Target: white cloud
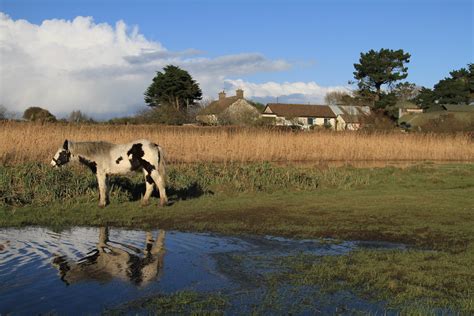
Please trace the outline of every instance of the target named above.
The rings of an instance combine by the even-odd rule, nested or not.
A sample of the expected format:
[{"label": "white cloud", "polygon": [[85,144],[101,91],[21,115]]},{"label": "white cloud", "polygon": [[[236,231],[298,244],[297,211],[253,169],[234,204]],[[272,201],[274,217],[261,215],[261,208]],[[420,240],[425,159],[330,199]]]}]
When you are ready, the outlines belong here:
[{"label": "white cloud", "polygon": [[247,96],[277,96],[286,93],[302,93],[309,96],[321,96],[325,89],[312,82],[308,83],[260,84],[228,79],[256,73],[288,70],[292,66],[284,60],[270,60],[258,53],[245,53],[221,56],[214,58],[203,57],[204,52],[193,49],[176,52],[167,50],[161,43],[146,39],[139,31],[137,27],[128,27],[123,21],[119,21],[113,26],[106,23],[95,23],[92,17],[76,17],[73,21],[56,19],[43,21],[39,26],[24,20],[14,20],[0,11],[0,102],[10,111],[21,112],[29,106],[38,106],[46,108],[56,115],[64,115],[78,109],[91,115],[108,116],[134,112],[144,105],[143,94],[157,71],[167,64],[175,64],[187,70],[199,82],[205,96],[214,97],[224,84],[245,88]]},{"label": "white cloud", "polygon": [[262,102],[276,102],[276,98],[278,97],[278,102],[283,103],[310,103],[315,104],[322,103],[327,92],[342,91],[349,92],[348,88],[343,86],[323,87],[314,82],[285,82],[283,83],[269,82],[258,84],[244,81],[240,79],[236,80],[229,80],[225,80],[227,86],[232,90],[240,88],[244,90],[247,97],[253,98]]},{"label": "white cloud", "polygon": [[[14,21],[5,14],[0,13],[0,55],[1,59],[0,102],[11,110],[19,112],[30,106],[44,106],[54,113],[67,113],[75,109],[80,109],[88,113],[125,112],[131,106],[140,102],[138,98],[143,92],[146,79],[142,74],[135,74],[123,57],[140,54],[143,50],[166,51],[160,43],[147,41],[138,31],[136,27],[129,30],[123,21],[117,22],[114,28],[107,24],[94,24],[92,17],[77,17],[73,21],[57,20],[46,20],[40,25],[35,25],[23,20]],[[112,72],[98,78],[93,76],[77,76],[78,73],[101,69],[115,69],[120,66],[128,71],[120,73]]]}]

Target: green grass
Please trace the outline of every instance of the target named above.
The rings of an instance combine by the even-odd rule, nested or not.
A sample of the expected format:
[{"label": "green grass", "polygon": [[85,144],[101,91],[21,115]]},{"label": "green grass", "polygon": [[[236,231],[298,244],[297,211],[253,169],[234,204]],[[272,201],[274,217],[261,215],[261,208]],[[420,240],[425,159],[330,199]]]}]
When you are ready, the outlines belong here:
[{"label": "green grass", "polygon": [[455,255],[445,252],[424,251],[413,249],[407,251],[395,250],[371,250],[363,249],[351,253],[347,256],[331,256],[321,257],[306,255],[285,258],[282,264],[289,272],[282,273],[274,277],[283,282],[288,282],[295,286],[317,286],[324,292],[333,292],[345,289],[351,289],[360,296],[379,301],[388,301],[391,308],[401,308],[407,311],[415,309],[424,309],[426,313],[433,313],[438,309],[470,313],[474,312],[474,300],[473,293],[474,273],[471,266],[474,261],[474,253],[473,249]]},{"label": "green grass", "polygon": [[[314,190],[321,186],[328,187],[349,188],[367,184],[369,177],[376,177],[377,173],[367,174],[357,169],[330,169],[323,171],[316,169],[297,167],[287,167],[275,166],[268,163],[256,163],[252,164],[205,164],[179,165],[169,168],[168,173],[169,180],[167,188],[170,193],[180,199],[192,198],[206,193],[239,192],[271,192],[288,188],[292,190]],[[53,170],[50,166],[36,163],[30,163],[13,167],[0,166],[0,207],[33,205],[37,206],[46,205],[56,202],[65,203],[79,199],[90,201],[97,200],[97,187],[95,176],[79,167],[67,167]],[[120,202],[139,199],[145,188],[144,181],[142,175],[136,175],[131,178],[113,176],[110,181],[112,189],[111,198],[116,202]]]},{"label": "green grass", "polygon": [[130,180],[116,179],[111,204],[103,210],[97,207],[97,194],[93,178],[71,169],[52,172],[39,164],[32,175],[17,172],[27,167],[0,168],[0,191],[6,192],[0,205],[0,227],[34,225],[52,226],[101,225],[217,232],[227,234],[266,234],[299,238],[332,238],[348,240],[373,240],[405,243],[413,247],[409,251],[389,250],[378,251],[360,250],[345,256],[324,257],[306,256],[292,258],[286,264],[290,270],[281,278],[295,285],[310,285],[330,289],[349,289],[369,299],[386,300],[393,306],[430,313],[442,308],[474,314],[474,271],[471,267],[474,260],[474,164],[446,165],[425,164],[404,169],[390,168],[368,169],[343,168],[320,170],[310,168],[278,167],[267,164],[246,165],[184,165],[171,168],[169,186],[175,204],[164,208],[157,207],[157,198],[152,206],[140,207],[136,191],[140,191],[140,177]]},{"label": "green grass", "polygon": [[[450,116],[450,123],[456,123],[467,126],[466,128],[474,122],[474,112],[457,112],[435,111],[437,112],[413,113],[406,114],[398,119],[399,124],[403,122],[408,123],[413,127],[422,127],[434,120],[437,121],[444,117]],[[453,126],[454,130],[457,126]]]}]

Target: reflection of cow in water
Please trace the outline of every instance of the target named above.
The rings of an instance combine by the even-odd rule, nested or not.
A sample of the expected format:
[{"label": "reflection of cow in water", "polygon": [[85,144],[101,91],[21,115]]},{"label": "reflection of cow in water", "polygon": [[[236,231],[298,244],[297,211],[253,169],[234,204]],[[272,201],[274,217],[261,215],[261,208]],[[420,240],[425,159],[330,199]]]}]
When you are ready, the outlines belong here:
[{"label": "reflection of cow in water", "polygon": [[[62,280],[67,284],[71,284],[82,281],[93,280],[103,282],[107,282],[115,278],[129,281],[137,285],[143,285],[156,278],[160,278],[163,267],[165,231],[161,229],[155,242],[151,232],[146,232],[146,244],[143,250],[126,244],[110,241],[109,236],[108,228],[102,227],[99,233],[99,241],[96,248],[90,252],[83,258],[75,262],[68,262],[64,256],[57,256],[53,259],[52,263],[58,270]],[[118,246],[112,246],[113,243]]]}]

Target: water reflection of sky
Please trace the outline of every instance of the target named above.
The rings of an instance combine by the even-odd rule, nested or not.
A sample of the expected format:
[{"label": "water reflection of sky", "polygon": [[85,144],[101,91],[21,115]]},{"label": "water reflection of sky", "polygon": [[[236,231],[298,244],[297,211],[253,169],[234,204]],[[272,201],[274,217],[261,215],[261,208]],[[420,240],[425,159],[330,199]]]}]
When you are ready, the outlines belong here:
[{"label": "water reflection of sky", "polygon": [[[355,242],[327,243],[310,240],[299,241],[273,237],[246,237],[242,238],[205,234],[186,233],[171,231],[164,235],[164,251],[161,264],[157,253],[152,255],[147,250],[147,234],[143,231],[109,228],[105,244],[99,245],[104,228],[75,228],[58,233],[42,228],[27,228],[25,229],[0,229],[0,314],[34,314],[51,312],[60,314],[81,313],[99,313],[107,308],[135,299],[160,293],[165,294],[183,290],[211,292],[219,291],[229,293],[246,288],[251,291],[252,281],[267,272],[272,271],[271,264],[272,260],[279,257],[303,252],[324,255],[344,254],[357,246]],[[100,278],[101,269],[107,269],[111,275],[122,269],[132,265],[136,268],[144,271],[138,271],[140,282],[126,275],[138,275],[135,273],[118,273],[112,278]],[[236,257],[245,258],[237,270],[233,261]],[[150,232],[154,242],[158,239],[159,230]]]}]

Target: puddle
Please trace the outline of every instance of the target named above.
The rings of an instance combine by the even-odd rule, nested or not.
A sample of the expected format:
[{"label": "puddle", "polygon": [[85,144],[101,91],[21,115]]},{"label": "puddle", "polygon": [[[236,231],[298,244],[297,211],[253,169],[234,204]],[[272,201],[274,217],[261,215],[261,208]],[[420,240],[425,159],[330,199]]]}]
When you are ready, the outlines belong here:
[{"label": "puddle", "polygon": [[[43,313],[66,314],[98,314],[107,309],[134,300],[159,294],[169,294],[185,290],[207,293],[223,293],[230,297],[229,313],[245,313],[248,308],[262,303],[268,290],[262,281],[268,273],[278,271],[277,258],[304,253],[322,255],[343,255],[359,247],[404,249],[404,245],[373,242],[344,242],[336,243],[313,240],[295,240],[268,236],[264,237],[233,237],[211,234],[156,230],[150,232],[109,228],[75,228],[58,233],[44,228],[0,229],[0,314],[38,314]],[[316,311],[335,312],[334,306],[342,305],[372,311],[383,311],[384,304],[365,301],[349,293],[340,292],[325,298],[323,302],[313,296],[304,311],[310,314]],[[308,291],[303,287],[290,289],[283,286],[276,291],[280,302],[290,302],[307,301]]]}]

